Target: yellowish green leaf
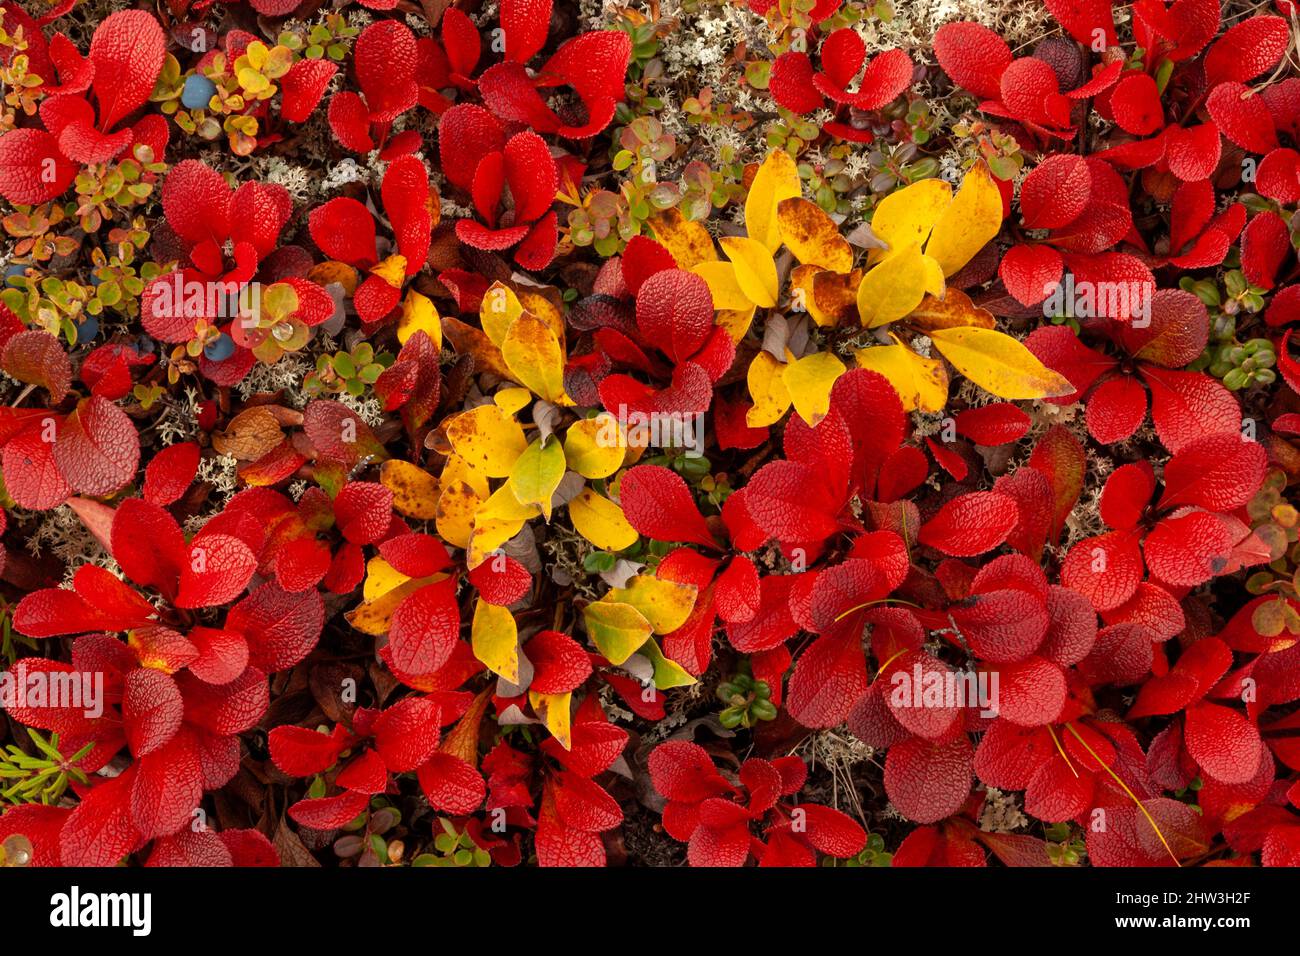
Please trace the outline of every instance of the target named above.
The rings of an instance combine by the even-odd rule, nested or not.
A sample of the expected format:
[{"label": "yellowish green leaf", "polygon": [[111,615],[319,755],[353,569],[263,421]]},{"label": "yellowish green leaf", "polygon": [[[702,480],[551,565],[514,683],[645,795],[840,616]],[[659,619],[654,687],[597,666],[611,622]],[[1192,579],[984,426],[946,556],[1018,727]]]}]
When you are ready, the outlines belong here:
[{"label": "yellowish green leaf", "polygon": [[503,358],[513,378],[547,401],[559,405],[573,405],[564,389],[563,374],[565,359],[564,350],[554,331],[543,321],[525,312],[510,325],[501,347]]},{"label": "yellowish green leaf", "polygon": [[962,374],[982,388],[1001,398],[1015,400],[1055,397],[1070,394],[1074,389],[1067,379],[1045,366],[1019,341],[999,331],[972,327],[958,327],[933,331],[929,334],[936,348]]},{"label": "yellowish green leaf", "polygon": [[545,520],[550,521],[552,498],[564,475],[566,468],[566,460],[563,448],[558,438],[551,436],[544,441],[540,439],[533,441],[515,463],[507,483],[519,503],[526,506],[534,505],[540,508]]},{"label": "yellowish green leaf", "polygon": [[654,632],[660,634],[670,633],[684,624],[694,606],[698,590],[695,586],[659,579],[648,574],[643,573],[632,577],[624,588],[612,589],[601,601],[633,606],[650,623]]},{"label": "yellowish green leaf", "polygon": [[474,656],[492,672],[514,684],[519,683],[519,664],[517,627],[512,613],[506,608],[479,599],[476,605],[471,628],[471,642]]},{"label": "yellowish green leaf", "polygon": [[615,666],[622,664],[645,643],[652,633],[652,625],[635,607],[624,603],[614,603],[604,599],[587,605],[583,610],[585,628],[600,653]]}]

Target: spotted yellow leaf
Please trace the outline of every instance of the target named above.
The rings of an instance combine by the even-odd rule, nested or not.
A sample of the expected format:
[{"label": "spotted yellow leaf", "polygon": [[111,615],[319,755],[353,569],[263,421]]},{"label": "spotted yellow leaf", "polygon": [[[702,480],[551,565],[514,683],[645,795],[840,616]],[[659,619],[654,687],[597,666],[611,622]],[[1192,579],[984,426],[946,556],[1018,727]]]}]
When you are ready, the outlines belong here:
[{"label": "spotted yellow leaf", "polygon": [[847,272],[852,268],[853,250],[829,216],[813,202],[799,197],[782,200],[778,205],[778,218],[782,240],[801,264],[818,266],[837,273]]},{"label": "spotted yellow leaf", "polygon": [[571,748],[571,691],[558,694],[543,694],[530,690],[528,695],[530,704],[549,731],[566,751]]},{"label": "spotted yellow leaf", "polygon": [[523,313],[524,309],[514,291],[497,280],[485,292],[480,305],[480,323],[491,342],[501,348],[510,325]]},{"label": "spotted yellow leaf", "polygon": [[440,480],[413,463],[397,459],[391,459],[384,462],[380,469],[380,482],[392,492],[394,509],[405,516],[425,520],[435,518],[441,490]]},{"label": "spotted yellow leaf", "polygon": [[513,378],[542,398],[554,404],[573,405],[564,389],[563,374],[565,359],[564,349],[552,328],[540,319],[525,312],[512,323],[506,333],[500,350]]},{"label": "spotted yellow leaf", "polygon": [[654,632],[660,634],[670,633],[684,624],[694,606],[698,589],[694,586],[660,579],[644,573],[632,577],[624,588],[611,589],[602,601],[626,604],[635,608],[650,624]]},{"label": "spotted yellow leaf", "polygon": [[491,478],[507,477],[515,462],[528,446],[520,425],[500,407],[493,404],[479,406],[458,415],[450,420],[446,428],[446,434],[454,449],[470,466]]},{"label": "spotted yellow leaf", "polygon": [[648,223],[657,241],[670,251],[679,269],[692,270],[700,263],[716,260],[717,256],[711,236],[701,223],[686,219],[677,208],[669,208],[652,218]]}]

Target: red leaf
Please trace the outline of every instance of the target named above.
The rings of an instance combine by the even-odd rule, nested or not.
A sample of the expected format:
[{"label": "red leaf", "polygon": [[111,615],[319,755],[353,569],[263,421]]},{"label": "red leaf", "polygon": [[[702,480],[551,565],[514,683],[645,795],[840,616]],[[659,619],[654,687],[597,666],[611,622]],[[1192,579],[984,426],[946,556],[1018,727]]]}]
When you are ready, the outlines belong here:
[{"label": "red leaf", "polygon": [[1106,481],[1099,504],[1099,510],[1103,521],[1112,529],[1131,529],[1138,523],[1151,500],[1155,487],[1155,476],[1149,462],[1141,461],[1123,465],[1115,470]]},{"label": "red leaf", "polygon": [[309,232],[313,240],[326,255],[358,267],[367,267],[376,263],[375,226],[374,219],[363,204],[348,197],[337,197],[314,209],[308,217]]},{"label": "red leaf", "polygon": [[1224,82],[1213,88],[1205,102],[1206,108],[1218,129],[1227,139],[1248,152],[1261,154],[1266,153],[1278,145],[1270,112],[1263,99],[1242,82]]},{"label": "red leaf", "polygon": [[368,806],[371,797],[367,794],[350,791],[345,791],[335,796],[302,800],[288,808],[288,815],[300,825],[318,830],[332,830],[346,825],[360,815]]},{"label": "red leaf", "polygon": [[1164,126],[1164,115],[1156,80],[1144,73],[1131,73],[1122,79],[1111,93],[1110,104],[1116,123],[1127,132],[1140,136],[1150,135]]},{"label": "red leaf", "polygon": [[70,486],[75,490],[88,495],[106,496],[120,489],[134,477],[140,455],[139,439],[135,426],[121,409],[99,395],[82,400],[60,426],[53,452],[55,462]]},{"label": "red leaf", "polygon": [[574,690],[581,685],[592,672],[590,660],[580,644],[567,635],[554,631],[544,630],[539,632],[524,645],[524,653],[534,668],[534,675],[528,689],[545,694],[560,694]]},{"label": "red leaf", "polygon": [[943,506],[938,513],[921,527],[918,536],[919,542],[953,556],[967,557],[985,553],[1003,543],[1018,523],[1018,511],[1014,500],[995,492],[972,492],[954,499]]},{"label": "red leaf", "polygon": [[1248,503],[1261,486],[1267,469],[1267,455],[1262,445],[1233,432],[1209,434],[1185,444],[1167,463],[1164,475],[1165,487],[1160,503],[1161,508],[1190,505],[1221,512],[1231,511]]},{"label": "red leaf", "polygon": [[159,749],[170,741],[180,728],[183,716],[183,704],[179,690],[171,677],[159,671],[146,668],[136,668],[125,677],[123,688],[122,711],[124,732],[133,755],[140,758]]},{"label": "red leaf", "polygon": [[648,767],[655,790],[668,800],[698,803],[710,797],[729,793],[733,789],[721,775],[702,746],[685,741],[670,740],[654,748],[648,759]]},{"label": "red leaf", "polygon": [[1147,409],[1147,394],[1141,384],[1132,375],[1118,375],[1103,382],[1092,391],[1085,405],[1085,419],[1089,433],[1097,441],[1103,444],[1111,444],[1126,440],[1133,435],[1146,417]]},{"label": "red leaf", "polygon": [[475,812],[482,804],[487,792],[486,784],[481,774],[469,763],[449,753],[436,752],[418,769],[417,776],[421,787],[434,810],[460,815]]},{"label": "red leaf", "polygon": [[668,468],[656,465],[638,465],[625,472],[620,481],[620,502],[627,520],[639,533],[656,540],[672,542],[691,542],[713,548],[716,543],[696,505],[684,480]]},{"label": "red leaf", "polygon": [[1185,717],[1184,740],[1188,752],[1207,775],[1223,783],[1232,784],[1245,783],[1253,778],[1266,752],[1262,746],[1259,731],[1238,712],[1217,704],[1201,703],[1188,709]]},{"label": "red leaf", "polygon": [[1242,418],[1240,407],[1235,397],[1217,381],[1205,373],[1166,370],[1144,365],[1141,371],[1152,392],[1152,419],[1161,442],[1175,454],[1194,441],[1208,434],[1231,433],[1240,439]]},{"label": "red leaf", "polygon": [[305,123],[316,108],[337,71],[337,66],[326,59],[304,59],[298,61],[280,81],[283,93],[280,114],[285,121],[292,123]]},{"label": "red leaf", "polygon": [[651,275],[642,284],[636,298],[636,321],[643,338],[657,346],[678,363],[694,355],[704,343],[713,325],[713,302],[708,286],[700,277],[679,269],[665,269]]},{"label": "red leaf", "polygon": [[1,463],[6,489],[20,507],[36,510],[44,510],[52,508],[66,500],[73,491],[55,459],[54,451],[55,443],[46,439],[53,433],[58,419],[51,415],[38,420],[4,444]]},{"label": "red leaf", "polygon": [[193,442],[185,442],[168,446],[154,456],[146,466],[143,493],[145,500],[163,506],[171,504],[180,498],[188,488],[195,477],[201,454],[199,446]]},{"label": "red leaf", "polygon": [[170,835],[191,822],[193,812],[202,797],[202,770],[194,731],[183,727],[168,743],[138,760],[131,793],[131,813],[133,822],[142,837],[147,839]]},{"label": "red leaf", "polygon": [[374,730],[376,747],[390,771],[397,773],[413,771],[427,760],[436,749],[440,739],[440,711],[438,705],[428,698],[408,697],[388,708],[375,721]]},{"label": "red leaf", "polygon": [[243,635],[248,642],[251,664],[256,668],[270,672],[287,669],[302,660],[316,646],[324,621],[324,606],[320,595],[314,589],[292,594],[285,591],[273,580],[261,585],[233,607],[227,616],[225,628]]},{"label": "red leaf", "polygon": [[22,382],[39,385],[47,389],[51,405],[58,405],[70,387],[72,374],[71,363],[59,340],[47,332],[35,328],[19,332],[6,340],[0,357],[0,364],[6,373]]},{"label": "red leaf", "polygon": [[219,606],[237,597],[247,586],[257,568],[257,558],[243,541],[227,534],[207,534],[195,540],[190,547],[189,560],[181,569],[179,589],[174,601],[179,608],[195,608]]},{"label": "red leaf", "polygon": [[380,483],[352,481],[340,491],[334,502],[335,520],[344,537],[357,544],[370,544],[380,539],[387,531],[392,521],[392,492]]},{"label": "red leaf", "polygon": [[402,602],[392,615],[388,646],[394,666],[402,672],[415,675],[430,674],[438,670],[450,659],[459,637],[460,621],[459,608],[455,600],[455,578],[450,579],[421,588]]},{"label": "red leaf", "polygon": [[99,107],[99,124],[101,129],[109,130],[147,101],[162,70],[166,54],[166,38],[157,20],[149,13],[139,10],[127,10],[111,14],[102,21],[93,35],[87,57],[94,68],[93,87]]},{"label": "red leaf", "polygon": [[1000,78],[1012,61],[1012,53],[1006,43],[993,31],[978,23],[946,23],[937,30],[933,39],[934,50],[940,65],[954,82],[982,98],[997,100],[1000,96]]},{"label": "red leaf", "polygon": [[144,841],[131,820],[130,797],[135,775],[134,770],[129,770],[91,789],[74,809],[59,834],[59,857],[62,866],[115,867],[124,857]]},{"label": "red leaf", "polygon": [[979,444],[987,446],[995,446],[1017,441],[1027,433],[1031,420],[1023,410],[1011,403],[995,403],[959,412],[956,419],[956,431]]},{"label": "red leaf", "polygon": [[959,810],[970,794],[973,754],[969,739],[963,734],[944,744],[936,744],[916,737],[890,748],[885,763],[884,785],[890,800],[903,816],[915,822],[932,823],[947,818]]},{"label": "red leaf", "polygon": [[1214,87],[1225,81],[1247,82],[1274,68],[1286,52],[1290,39],[1290,31],[1286,20],[1277,16],[1260,15],[1251,17],[1232,26],[1209,48],[1204,59],[1205,79],[1207,86]]},{"label": "red leaf", "polygon": [[845,720],[854,704],[868,688],[868,679],[860,637],[855,630],[846,636],[822,636],[812,643],[799,658],[789,682],[787,704],[790,715],[805,726],[817,728],[834,726]]},{"label": "red leaf", "polygon": [[268,741],[271,757],[276,766],[287,775],[297,777],[309,776],[322,772],[332,766],[349,743],[349,736],[340,725],[329,735],[305,728],[293,726],[281,726],[272,729],[268,735]]},{"label": "red leaf", "polygon": [[1191,511],[1161,519],[1142,544],[1147,566],[1153,577],[1169,584],[1192,587],[1201,584],[1225,569],[1234,542],[1232,536],[1218,516],[1205,511]]},{"label": "red leaf", "polygon": [[54,137],[44,130],[23,128],[12,130],[0,137],[0,195],[13,204],[34,205],[56,198],[65,192],[80,170],[80,165],[71,161],[62,154]]}]

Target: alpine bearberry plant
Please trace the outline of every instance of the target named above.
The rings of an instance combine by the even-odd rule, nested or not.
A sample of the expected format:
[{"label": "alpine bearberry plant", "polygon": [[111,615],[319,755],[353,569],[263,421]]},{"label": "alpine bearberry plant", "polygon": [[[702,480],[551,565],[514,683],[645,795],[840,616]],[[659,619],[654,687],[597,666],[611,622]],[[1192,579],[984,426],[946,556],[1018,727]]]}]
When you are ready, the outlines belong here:
[{"label": "alpine bearberry plant", "polygon": [[1300,866],[1300,362],[1290,343],[1300,317],[1300,32],[1292,3],[1139,0],[1135,3],[640,2],[621,7],[529,0],[471,3],[169,3],[139,10],[101,0],[63,0],[37,11],[0,1],[0,751],[0,864],[25,866]]}]

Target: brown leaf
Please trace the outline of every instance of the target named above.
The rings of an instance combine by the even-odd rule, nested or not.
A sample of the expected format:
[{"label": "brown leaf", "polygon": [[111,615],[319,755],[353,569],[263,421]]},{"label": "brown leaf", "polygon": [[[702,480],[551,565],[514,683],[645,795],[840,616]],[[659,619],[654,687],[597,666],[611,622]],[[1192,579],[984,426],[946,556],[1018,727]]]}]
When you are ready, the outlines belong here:
[{"label": "brown leaf", "polygon": [[258,406],[246,409],[235,416],[224,431],[214,433],[212,437],[213,447],[220,453],[232,456],[241,461],[256,461],[278,446],[284,439],[280,421],[272,406]]}]

